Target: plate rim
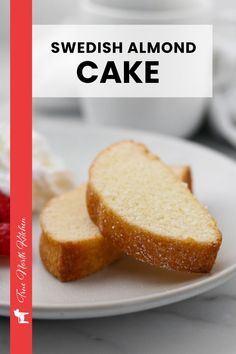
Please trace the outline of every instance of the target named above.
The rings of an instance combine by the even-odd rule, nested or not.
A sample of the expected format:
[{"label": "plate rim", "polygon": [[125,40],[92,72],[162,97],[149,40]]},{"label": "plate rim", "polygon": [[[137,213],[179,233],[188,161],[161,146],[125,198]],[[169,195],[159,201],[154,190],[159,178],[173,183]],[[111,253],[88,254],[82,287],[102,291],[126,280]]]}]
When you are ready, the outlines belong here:
[{"label": "plate rim", "polygon": [[[73,117],[65,117],[67,123],[76,125],[80,129],[87,131],[95,131],[96,135],[100,131],[105,131],[108,133],[114,133],[118,132],[128,134],[126,133],[142,135],[146,137],[150,136],[153,138],[158,138],[164,140],[173,141],[177,143],[191,145],[203,151],[206,151],[230,163],[236,168],[236,161],[230,156],[228,156],[222,152],[214,149],[212,147],[204,145],[198,142],[190,140],[187,138],[174,136],[156,132],[145,130],[141,130],[137,128],[114,126],[91,125],[77,120]],[[45,117],[40,117],[40,121],[47,120],[47,124],[51,124],[55,126],[56,117],[51,118],[44,116]],[[59,117],[57,121],[62,122],[64,117]]]},{"label": "plate rim", "polygon": [[[68,304],[68,306],[50,305],[33,305],[33,318],[56,319],[85,318],[109,316],[134,312],[162,306],[180,301],[202,293],[218,286],[234,276],[236,272],[236,263],[211,276],[209,272],[209,276],[194,283],[183,286],[178,289],[166,290],[160,294],[142,295],[131,299],[107,301],[94,304],[83,304],[78,306],[78,304]],[[205,151],[231,164],[236,172],[236,164],[233,158],[202,144],[181,138],[158,133],[139,130],[140,129],[102,126],[91,126],[81,122],[73,118],[67,118],[67,123],[76,125],[80,129],[90,132],[115,133],[135,134],[148,138],[164,140],[168,143],[172,142],[189,145],[202,151]],[[9,317],[10,304],[2,302],[0,304],[0,315]],[[55,120],[50,118],[44,117],[41,121],[45,119],[50,123],[55,126]],[[63,121],[61,118],[57,120]]]},{"label": "plate rim", "polygon": [[[236,265],[232,265],[232,266],[217,274],[218,276],[206,278],[202,281],[200,285],[197,283],[187,285],[181,288],[177,291],[173,290],[164,292],[159,296],[157,294],[128,300],[99,303],[99,305],[84,306],[73,305],[69,307],[61,306],[33,306],[33,319],[78,319],[93,318],[113,316],[138,312],[154,308],[158,308],[163,306],[168,305],[199,295],[212,289],[224,283],[235,275],[236,271]],[[0,316],[9,317],[10,305],[0,306]],[[169,296],[165,295],[169,293]]]}]

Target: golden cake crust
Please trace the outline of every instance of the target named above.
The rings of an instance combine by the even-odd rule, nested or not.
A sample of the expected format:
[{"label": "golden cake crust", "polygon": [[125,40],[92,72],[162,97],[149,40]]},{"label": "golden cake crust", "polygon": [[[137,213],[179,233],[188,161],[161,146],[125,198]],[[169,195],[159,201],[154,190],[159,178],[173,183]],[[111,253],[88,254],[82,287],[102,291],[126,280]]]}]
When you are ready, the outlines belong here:
[{"label": "golden cake crust", "polygon": [[[138,260],[157,266],[168,269],[191,272],[203,273],[210,272],[215,261],[222,239],[221,233],[218,228],[216,223],[212,217],[213,226],[216,238],[214,242],[198,242],[191,238],[182,240],[164,235],[153,233],[141,228],[136,225],[130,224],[123,218],[116,214],[106,203],[102,195],[98,192],[92,182],[93,169],[99,157],[108,151],[106,149],[97,156],[90,168],[89,176],[89,181],[87,185],[87,209],[92,220],[98,227],[102,235],[113,243],[114,246],[118,247],[128,255],[132,256]],[[137,144],[150,159],[159,159],[154,155],[142,144]],[[107,149],[110,149],[125,142],[118,142]]]},{"label": "golden cake crust", "polygon": [[121,257],[123,253],[119,251],[104,238],[95,238],[91,240],[86,240],[78,242],[66,242],[62,243],[55,240],[48,233],[42,233],[40,240],[40,253],[41,259],[46,269],[58,279],[63,282],[77,280],[94,273],[110,264]]}]

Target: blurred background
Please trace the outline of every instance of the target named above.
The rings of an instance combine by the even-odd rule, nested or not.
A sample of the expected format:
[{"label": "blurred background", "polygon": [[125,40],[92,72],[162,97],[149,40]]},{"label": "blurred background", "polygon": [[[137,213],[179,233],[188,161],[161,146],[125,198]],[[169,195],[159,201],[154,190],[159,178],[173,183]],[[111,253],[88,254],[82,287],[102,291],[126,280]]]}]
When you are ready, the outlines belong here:
[{"label": "blurred background", "polygon": [[[34,99],[34,119],[38,119],[42,116],[50,116],[54,119],[59,116],[63,119],[69,115],[87,124],[98,125],[109,125],[134,128],[167,134],[194,140],[222,151],[228,155],[236,157],[236,50],[236,0],[122,0],[50,0],[33,0],[33,24],[55,24],[98,23],[102,24],[125,23],[187,24],[214,23],[214,99],[201,98],[171,99],[166,98],[138,99],[119,98],[63,99]],[[1,75],[4,84],[0,87],[1,116],[9,115],[9,0],[2,0],[0,4],[0,17],[1,29],[0,33],[1,47]],[[53,80],[56,86],[57,69],[55,66],[47,79],[39,74],[42,86]]]},{"label": "blurred background", "polygon": [[[236,0],[90,0],[33,0],[33,24],[57,24],[102,23],[106,24],[119,23],[138,23],[183,24],[214,23],[214,97],[210,99],[106,99],[33,99],[33,119],[38,120],[46,116],[52,120],[65,119],[69,116],[86,124],[99,125],[109,125],[125,127],[131,127],[180,137],[194,141],[222,152],[232,158],[236,159]],[[1,79],[0,92],[0,117],[9,117],[9,0],[0,0],[0,75]],[[47,85],[48,80],[54,80],[56,86],[57,68],[52,68],[50,75],[46,78],[39,74],[42,85]],[[1,343],[6,344],[9,340],[9,332],[7,326],[3,326],[1,333]],[[8,320],[4,319],[4,323]]]}]

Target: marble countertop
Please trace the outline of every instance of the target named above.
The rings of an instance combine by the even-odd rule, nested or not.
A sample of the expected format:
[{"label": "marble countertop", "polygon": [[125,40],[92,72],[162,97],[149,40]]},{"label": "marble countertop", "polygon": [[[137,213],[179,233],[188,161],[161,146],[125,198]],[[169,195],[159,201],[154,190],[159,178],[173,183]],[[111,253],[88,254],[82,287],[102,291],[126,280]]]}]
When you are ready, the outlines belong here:
[{"label": "marble countertop", "polygon": [[224,285],[204,295],[176,304],[157,309],[129,315],[108,318],[68,321],[63,322],[57,321],[34,321],[34,354],[49,353],[65,354],[67,350],[71,354],[77,353],[90,354],[116,354],[120,353],[129,354],[175,354],[197,354],[201,353],[228,354],[235,354],[236,350],[236,277]]},{"label": "marble countertop", "polygon": [[[34,320],[33,329],[33,354],[47,353],[52,354],[63,354],[67,353],[74,354],[145,354],[197,354],[201,353],[228,354],[235,354],[236,350],[236,277],[218,288],[203,295],[178,303],[160,308],[133,314],[114,317],[84,320],[50,321]],[[9,320],[5,318],[0,318],[0,332],[1,354],[9,354]]]}]

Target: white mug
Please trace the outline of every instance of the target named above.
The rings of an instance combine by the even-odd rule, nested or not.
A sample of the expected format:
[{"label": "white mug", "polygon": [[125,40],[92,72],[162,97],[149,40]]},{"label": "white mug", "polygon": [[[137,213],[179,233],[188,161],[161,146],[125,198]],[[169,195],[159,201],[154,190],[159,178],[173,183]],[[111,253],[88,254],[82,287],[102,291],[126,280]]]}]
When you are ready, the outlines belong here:
[{"label": "white mug", "polygon": [[[205,110],[208,103],[208,98],[100,98],[87,98],[83,100],[85,117],[87,122],[94,125],[98,125],[102,124],[150,130],[181,137],[186,137],[191,135],[197,130],[203,119]],[[141,0],[83,0],[80,7],[80,14],[81,22],[87,24],[194,24],[207,23],[207,18],[209,18],[210,1],[204,0],[175,0],[179,6],[166,10],[175,2],[170,0],[156,0],[156,9],[158,3],[159,10],[150,10],[150,6],[155,2],[151,0],[145,1],[146,7],[144,11],[139,8],[133,9],[135,1],[140,5],[144,3]],[[127,3],[131,7],[127,10]],[[160,11],[161,5],[165,9]],[[119,8],[114,6],[114,4],[119,5]]]}]

